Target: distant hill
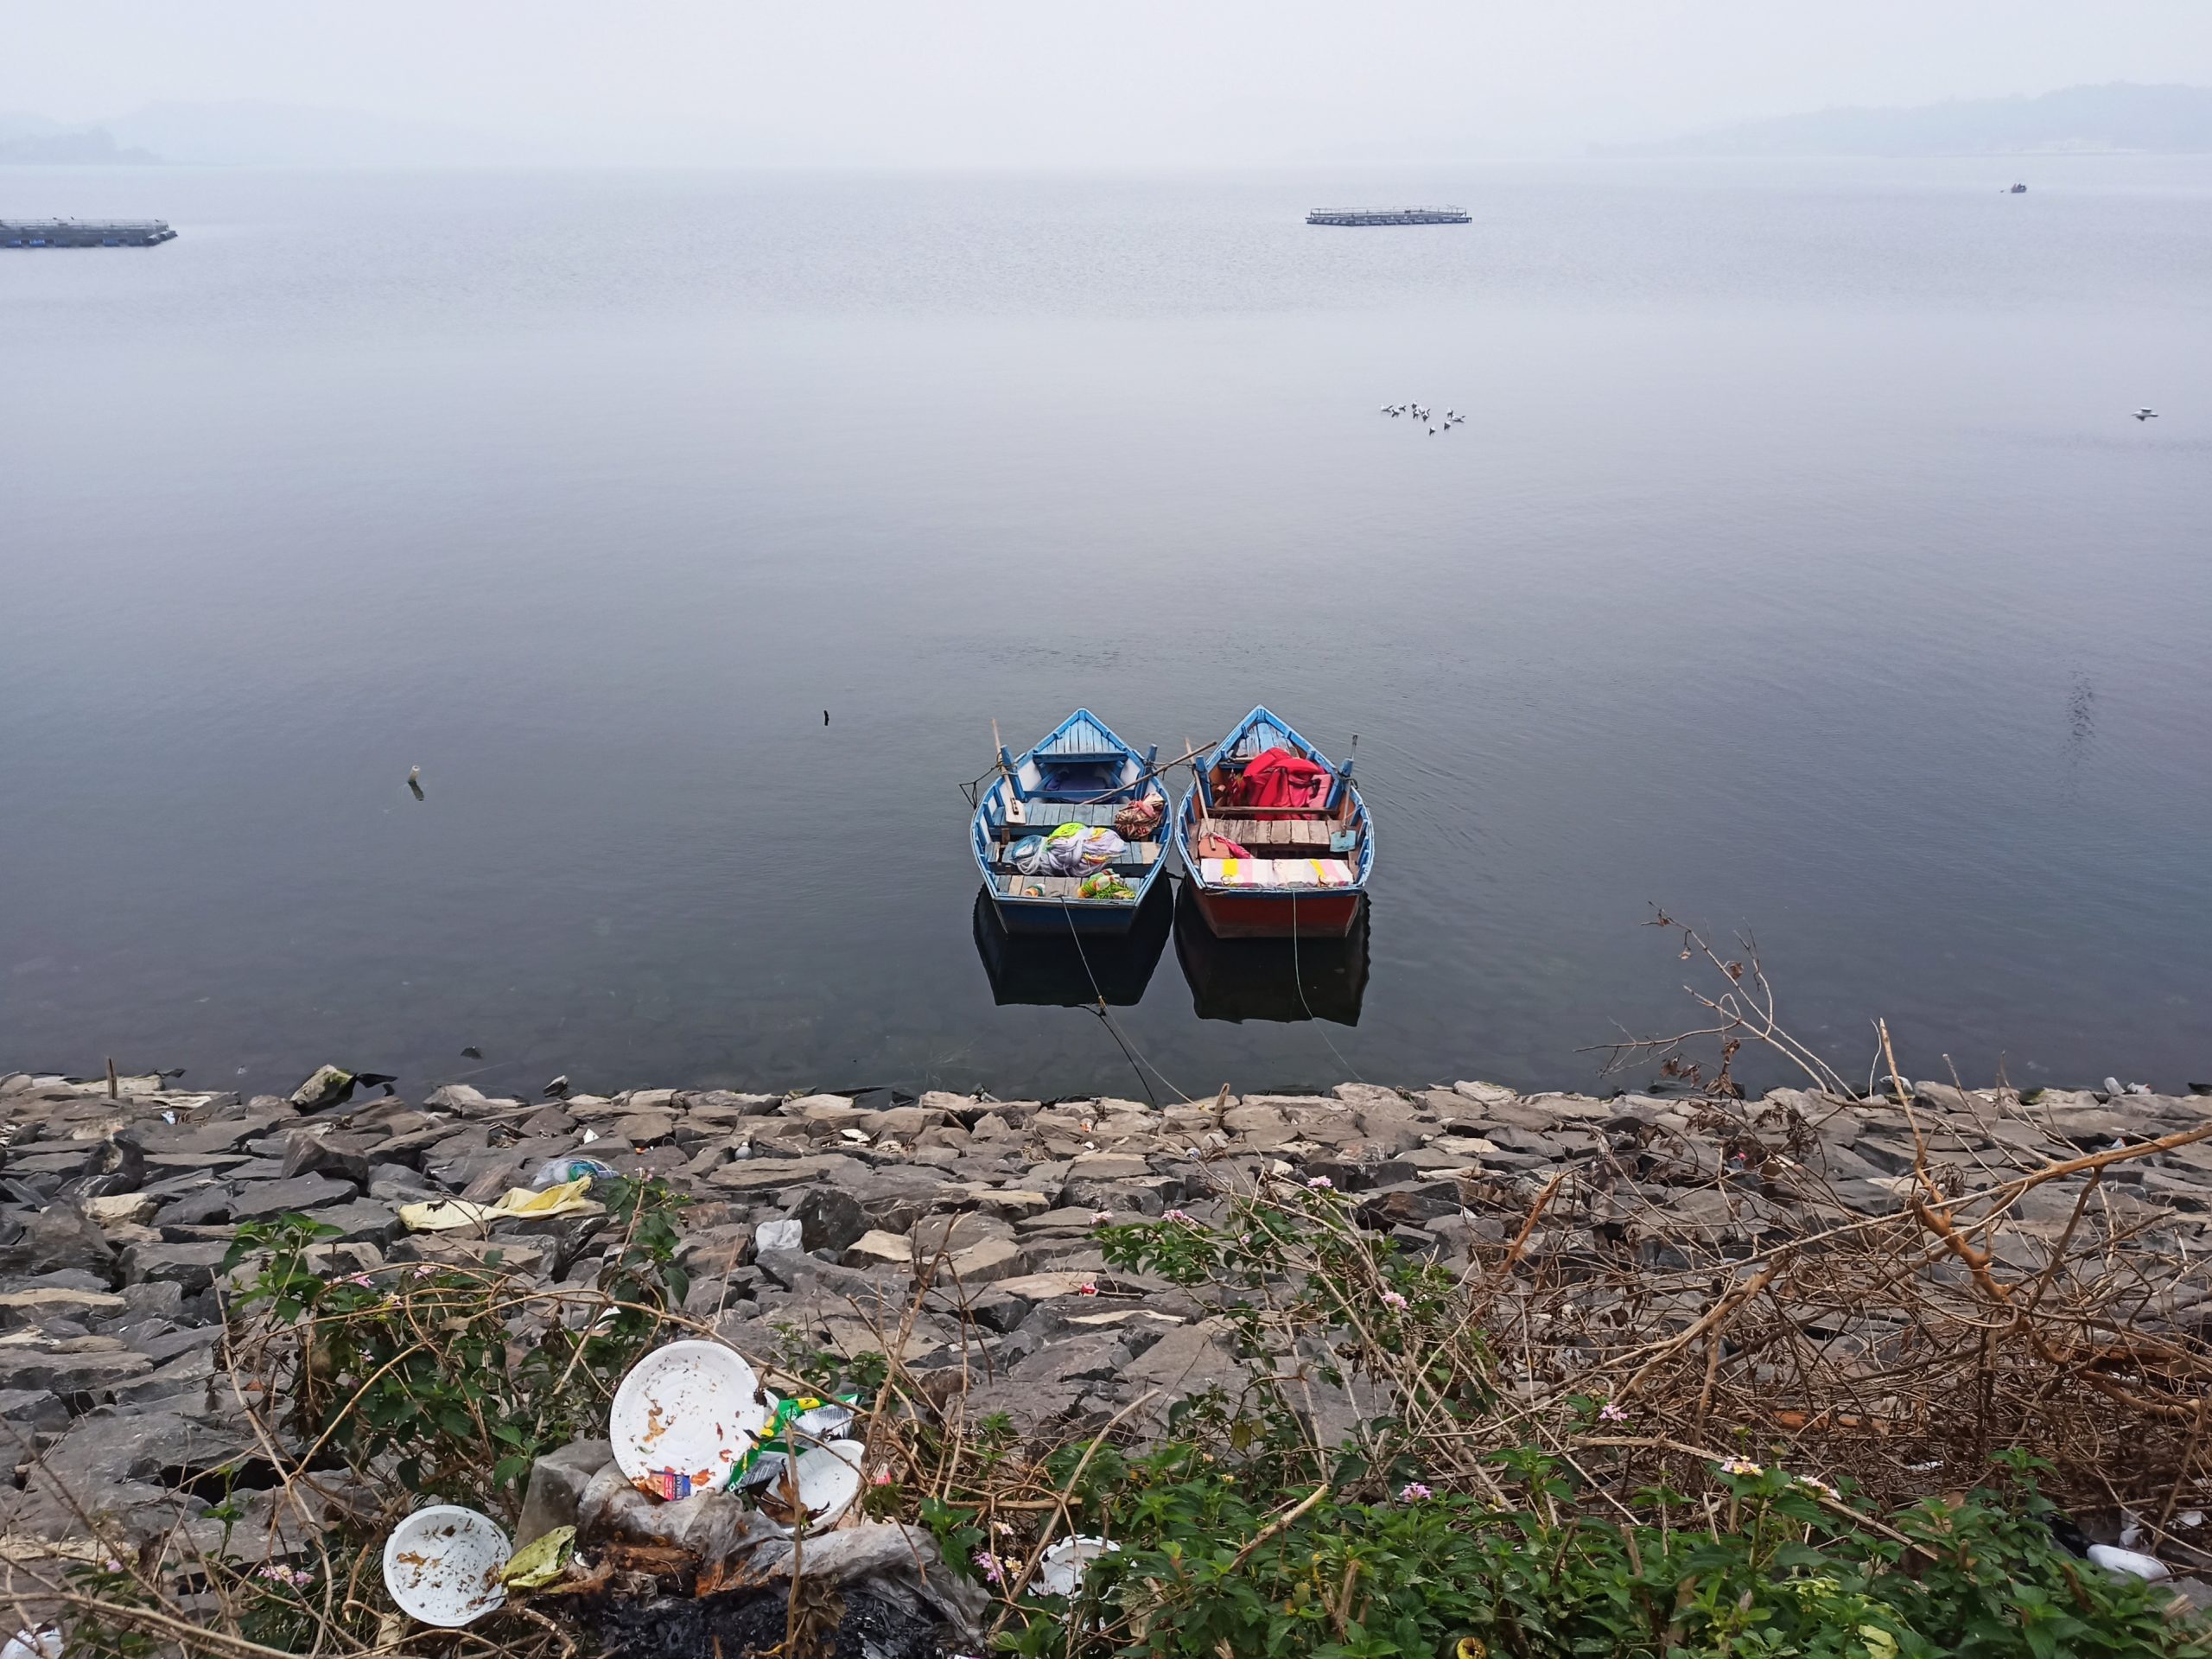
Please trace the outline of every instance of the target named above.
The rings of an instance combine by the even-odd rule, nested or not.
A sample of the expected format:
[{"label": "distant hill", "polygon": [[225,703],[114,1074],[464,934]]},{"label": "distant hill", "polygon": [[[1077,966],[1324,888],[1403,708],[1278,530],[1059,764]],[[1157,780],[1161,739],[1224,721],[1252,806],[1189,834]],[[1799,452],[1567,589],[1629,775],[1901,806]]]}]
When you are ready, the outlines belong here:
[{"label": "distant hill", "polygon": [[124,143],[144,146],[169,162],[198,165],[420,166],[495,164],[527,159],[518,147],[465,127],[394,118],[359,111],[245,100],[219,103],[166,102],[150,105],[104,123]]},{"label": "distant hill", "polygon": [[119,145],[113,133],[103,127],[70,128],[37,118],[0,115],[0,165],[136,165],[153,162],[158,158],[147,150]]},{"label": "distant hill", "polygon": [[2114,84],[2072,86],[2037,96],[1959,101],[1909,108],[1842,108],[1760,120],[1701,131],[1653,144],[1609,147],[1601,153],[1620,155],[1786,156],[1910,156],[2212,151],[2212,89],[2176,85]]},{"label": "distant hill", "polygon": [[33,114],[0,114],[0,165],[145,164],[161,162],[186,165],[423,166],[505,164],[536,159],[527,149],[467,128],[397,119],[355,111],[241,100],[226,103],[161,102],[92,125],[70,125]]}]

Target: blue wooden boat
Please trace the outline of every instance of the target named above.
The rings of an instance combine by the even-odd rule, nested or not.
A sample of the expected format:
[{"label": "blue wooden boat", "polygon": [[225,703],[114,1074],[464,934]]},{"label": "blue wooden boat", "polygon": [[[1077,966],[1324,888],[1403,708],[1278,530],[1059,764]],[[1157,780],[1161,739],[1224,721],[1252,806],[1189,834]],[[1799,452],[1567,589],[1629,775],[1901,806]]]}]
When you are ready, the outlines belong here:
[{"label": "blue wooden boat", "polygon": [[[1087,709],[1079,709],[1018,760],[1000,746],[997,776],[980,795],[971,827],[972,850],[999,918],[1009,932],[1121,933],[1128,931],[1165,867],[1168,830],[1166,791],[1154,775],[1156,747],[1140,753]],[[1086,875],[1026,874],[1018,868],[1014,849],[1032,837],[1048,836],[1065,824],[1114,830],[1118,813],[1148,797],[1158,797],[1162,810],[1147,835],[1125,836],[1125,849],[1104,873],[1117,877],[1125,896],[1084,896]]]},{"label": "blue wooden boat", "polygon": [[[1263,706],[1256,708],[1193,766],[1194,782],[1175,813],[1175,841],[1201,916],[1218,938],[1344,937],[1363,911],[1374,856],[1374,838],[1367,809],[1353,781],[1351,760],[1338,767],[1281,718]],[[1271,750],[1281,750],[1322,769],[1314,799],[1296,804],[1253,803],[1245,774],[1253,763]]]}]

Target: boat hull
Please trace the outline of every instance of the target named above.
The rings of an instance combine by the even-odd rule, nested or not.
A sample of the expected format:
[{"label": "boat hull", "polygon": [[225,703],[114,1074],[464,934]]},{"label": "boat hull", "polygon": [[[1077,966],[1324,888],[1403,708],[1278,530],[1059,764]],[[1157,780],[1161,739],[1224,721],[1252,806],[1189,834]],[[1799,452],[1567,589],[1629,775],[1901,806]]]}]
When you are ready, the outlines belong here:
[{"label": "boat hull", "polygon": [[996,1004],[1094,1007],[1101,998],[1112,1006],[1132,1006],[1142,999],[1175,921],[1174,901],[1164,884],[1148,895],[1128,929],[1116,932],[1097,930],[1070,934],[1063,925],[1059,931],[1011,931],[1001,925],[1001,912],[988,890],[978,890],[972,931]]},{"label": "boat hull", "polygon": [[1067,937],[1071,931],[1085,936],[1108,937],[1128,934],[1135,923],[1142,901],[1105,903],[1079,900],[1027,899],[1007,895],[988,894],[1005,930],[1012,934]]},{"label": "boat hull", "polygon": [[1302,934],[1296,938],[1222,939],[1203,919],[1192,887],[1186,883],[1179,894],[1173,925],[1176,949],[1198,1018],[1207,1020],[1291,1022],[1320,1020],[1347,1026],[1358,1025],[1369,969],[1369,934],[1372,911],[1362,910],[1350,932],[1340,938]]},{"label": "boat hull", "polygon": [[1367,895],[1362,891],[1292,893],[1279,892],[1247,893],[1192,884],[1201,917],[1216,936],[1223,938],[1343,938],[1350,933],[1359,917]]}]

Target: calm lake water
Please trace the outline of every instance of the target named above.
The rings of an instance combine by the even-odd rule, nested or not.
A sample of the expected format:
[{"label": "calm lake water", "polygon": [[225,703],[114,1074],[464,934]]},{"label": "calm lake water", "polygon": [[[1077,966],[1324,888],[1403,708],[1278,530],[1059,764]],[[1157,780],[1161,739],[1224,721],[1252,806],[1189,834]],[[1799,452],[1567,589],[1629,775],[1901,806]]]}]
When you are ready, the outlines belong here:
[{"label": "calm lake water", "polygon": [[[1860,1073],[1883,1014],[1911,1073],[2052,1081],[2212,1078],[2212,159],[2073,158],[1997,163],[1575,164],[1190,176],[419,175],[177,170],[0,171],[0,212],[160,214],[181,232],[161,250],[0,254],[0,1066],[185,1068],[192,1084],[287,1089],[319,1061],[506,1088],[658,1082],[1138,1093],[1128,1059],[1093,1013],[998,1001],[977,943],[961,782],[987,766],[992,719],[1018,747],[1084,702],[1141,743],[1214,736],[1263,699],[1335,754],[1354,736],[1380,845],[1365,961],[1299,963],[1329,1021],[1199,1017],[1302,1011],[1280,964],[1236,963],[1196,994],[1173,940],[1116,1021],[1132,1048],[1189,1094],[1343,1078],[1587,1085],[1594,1042],[1688,1019],[1684,963],[1647,908],[1757,936],[1797,1029]],[[1463,203],[1468,228],[1309,230],[1307,207],[1401,200]],[[1411,398],[1469,416],[1437,437],[1377,409]]]}]

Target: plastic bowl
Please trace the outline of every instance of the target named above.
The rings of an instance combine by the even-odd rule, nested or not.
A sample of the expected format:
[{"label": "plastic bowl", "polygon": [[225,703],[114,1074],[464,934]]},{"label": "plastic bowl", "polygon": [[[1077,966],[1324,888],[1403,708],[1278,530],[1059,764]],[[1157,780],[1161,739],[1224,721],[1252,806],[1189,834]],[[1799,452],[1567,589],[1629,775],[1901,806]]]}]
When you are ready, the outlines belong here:
[{"label": "plastic bowl", "polygon": [[422,1623],[447,1629],[464,1626],[505,1604],[505,1592],[498,1576],[512,1554],[508,1538],[493,1521],[476,1511],[459,1506],[435,1505],[410,1513],[388,1536],[382,1565],[387,1590],[402,1610]]}]

